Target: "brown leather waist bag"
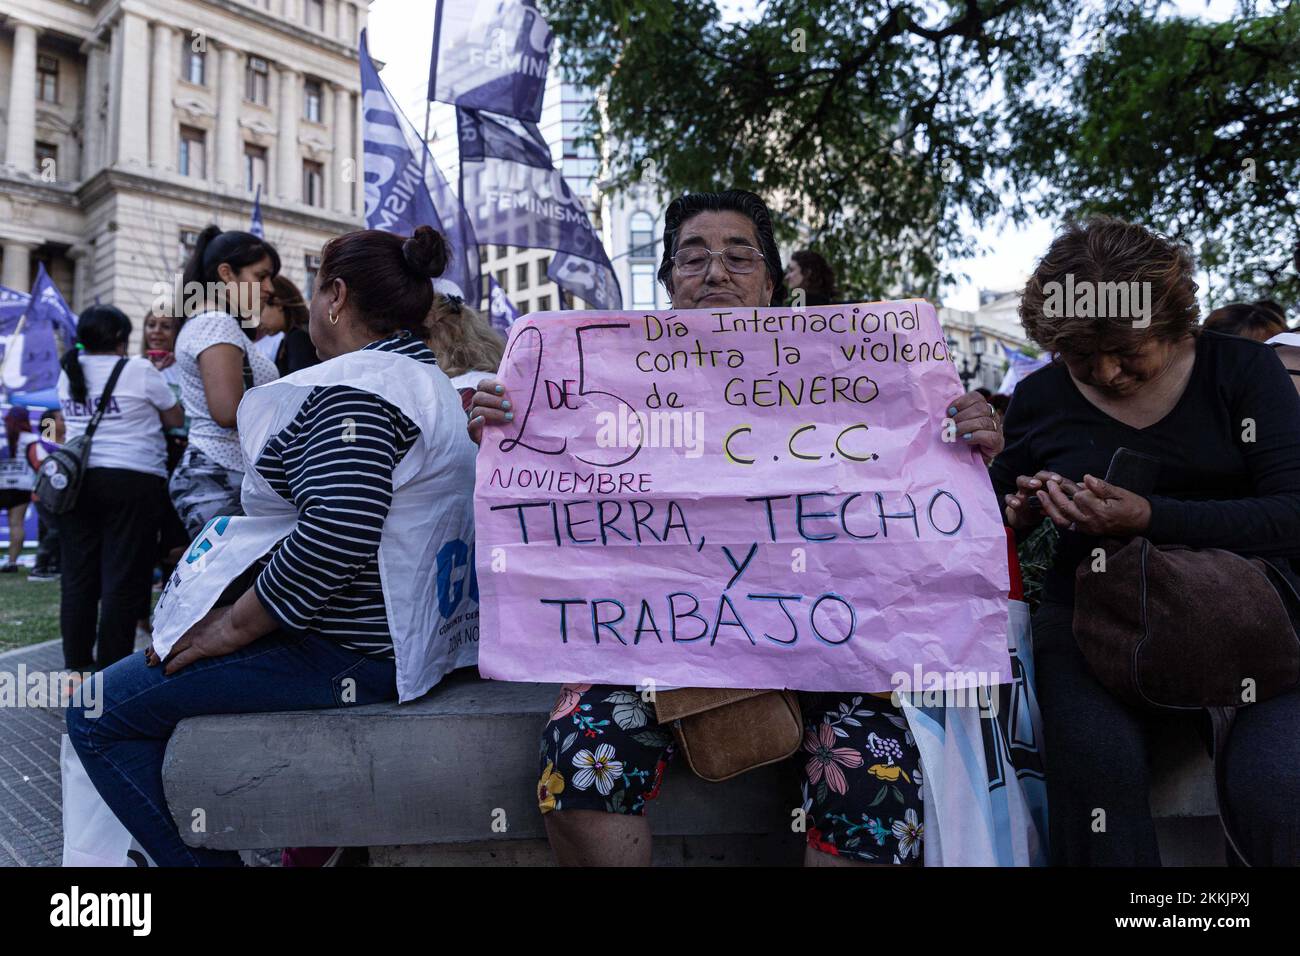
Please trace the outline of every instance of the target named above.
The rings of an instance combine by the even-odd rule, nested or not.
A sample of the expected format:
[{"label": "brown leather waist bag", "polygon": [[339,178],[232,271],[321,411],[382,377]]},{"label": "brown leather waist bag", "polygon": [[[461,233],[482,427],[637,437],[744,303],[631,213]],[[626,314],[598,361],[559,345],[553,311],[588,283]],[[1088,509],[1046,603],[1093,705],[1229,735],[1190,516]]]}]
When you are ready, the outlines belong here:
[{"label": "brown leather waist bag", "polygon": [[1126,542],[1103,540],[1104,564],[1086,558],[1077,569],[1073,629],[1077,643],[1097,680],[1122,701],[1141,709],[1164,711],[1206,710],[1211,718],[1212,744],[1219,817],[1232,850],[1245,862],[1225,802],[1224,753],[1237,708],[1290,690],[1300,682],[1300,645],[1296,622],[1300,622],[1300,597],[1286,572],[1263,558],[1248,558],[1226,550],[1156,545],[1138,536]]},{"label": "brown leather waist bag", "polygon": [[803,733],[801,708],[796,692],[747,689],[685,688],[656,693],[655,707],[659,724],[671,726],[680,750],[695,775],[711,782],[726,780],[749,770],[784,759],[799,749]]}]

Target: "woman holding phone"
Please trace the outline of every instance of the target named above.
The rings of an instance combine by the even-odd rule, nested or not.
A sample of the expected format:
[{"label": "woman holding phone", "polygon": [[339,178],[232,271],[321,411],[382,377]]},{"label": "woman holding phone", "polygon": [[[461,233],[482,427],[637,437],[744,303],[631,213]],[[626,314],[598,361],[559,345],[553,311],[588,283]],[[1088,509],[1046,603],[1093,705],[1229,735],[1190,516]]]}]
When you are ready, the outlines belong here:
[{"label": "woman holding phone", "polygon": [[[1199,328],[1193,260],[1183,247],[1138,225],[1101,218],[1067,227],[1052,243],[1026,286],[1019,314],[1031,339],[1057,359],[1019,383],[1005,417],[1006,448],[991,465],[991,478],[1005,506],[1005,521],[1021,535],[1037,527],[1046,515],[1060,530],[1060,541],[1033,624],[1037,690],[1044,723],[1052,855],[1066,865],[1159,865],[1160,857],[1149,806],[1149,750],[1157,720],[1122,703],[1095,680],[1073,636],[1075,570],[1105,538],[1145,537],[1153,543],[1224,549],[1293,563],[1300,558],[1300,401],[1276,355],[1264,344]],[[1227,757],[1229,801],[1254,863],[1300,864],[1300,691],[1293,691],[1240,709]],[[1080,319],[1053,302],[1053,289],[1082,288],[1086,282],[1148,290],[1149,312]],[[1127,488],[1133,477],[1104,479],[1113,459],[1120,470],[1142,475],[1151,487],[1140,493]],[[1158,460],[1154,481],[1139,455]],[[1105,828],[1095,828],[1097,808],[1105,809]],[[1121,447],[1137,454],[1115,457]]]}]

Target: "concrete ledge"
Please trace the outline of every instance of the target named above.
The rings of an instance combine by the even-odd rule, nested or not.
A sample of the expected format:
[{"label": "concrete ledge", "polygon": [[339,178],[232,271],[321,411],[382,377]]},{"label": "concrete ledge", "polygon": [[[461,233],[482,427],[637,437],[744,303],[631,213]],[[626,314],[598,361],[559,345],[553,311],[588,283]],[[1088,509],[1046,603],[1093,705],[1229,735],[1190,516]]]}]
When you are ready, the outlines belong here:
[{"label": "concrete ledge", "polygon": [[[221,849],[251,849],[306,845],[376,846],[491,842],[545,839],[544,826],[536,805],[539,736],[558,694],[558,685],[499,683],[457,674],[417,702],[319,711],[199,717],[182,721],[169,741],[163,771],[165,792],[180,833],[189,845]],[[654,832],[668,836],[788,833],[792,810],[800,804],[797,779],[791,763],[759,770],[723,784],[706,784],[676,761],[650,815]]]},{"label": "concrete ledge", "polygon": [[[372,861],[381,865],[537,865],[551,861],[535,797],[540,732],[558,695],[558,685],[490,682],[465,671],[451,676],[420,701],[332,710],[191,718],[180,723],[169,743],[162,773],[170,810],[187,844],[218,849],[252,849],[319,845],[372,847]],[[681,761],[675,761],[649,814],[656,841],[656,862],[692,865],[798,863],[803,838],[790,830],[791,813],[800,804],[796,761],[764,768],[719,785],[698,780]],[[1222,863],[1223,847],[1217,824],[1210,763],[1194,734],[1180,734],[1158,742],[1151,802],[1168,864]]]}]

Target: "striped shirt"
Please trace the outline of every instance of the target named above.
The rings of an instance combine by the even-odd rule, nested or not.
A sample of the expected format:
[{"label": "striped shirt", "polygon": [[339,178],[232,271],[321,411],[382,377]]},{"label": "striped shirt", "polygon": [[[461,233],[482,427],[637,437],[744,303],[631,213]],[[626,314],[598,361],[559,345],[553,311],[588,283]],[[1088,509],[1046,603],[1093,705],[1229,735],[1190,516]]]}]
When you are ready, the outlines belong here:
[{"label": "striped shirt", "polygon": [[[259,599],[287,632],[313,632],[364,655],[393,659],[393,644],[387,621],[378,565],[378,553],[383,526],[392,503],[392,473],[419,437],[419,428],[394,406],[373,394],[341,384],[313,388],[293,420],[268,442],[254,466],[274,491],[297,507],[299,517],[294,530],[265,561],[254,585]],[[427,364],[436,364],[436,358],[422,341],[404,332],[366,346],[403,355]]]}]

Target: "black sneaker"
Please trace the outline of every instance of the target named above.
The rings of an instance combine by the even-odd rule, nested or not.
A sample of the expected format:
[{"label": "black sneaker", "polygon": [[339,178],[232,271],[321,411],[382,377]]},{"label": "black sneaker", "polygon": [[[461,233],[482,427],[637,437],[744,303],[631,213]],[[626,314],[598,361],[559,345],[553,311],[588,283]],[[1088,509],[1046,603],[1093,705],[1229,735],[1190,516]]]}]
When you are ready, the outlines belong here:
[{"label": "black sneaker", "polygon": [[0,566],[0,573],[17,573],[19,569],[19,565],[12,562],[7,562]]},{"label": "black sneaker", "polygon": [[58,571],[43,569],[33,569],[28,576],[29,581],[47,582],[59,580],[60,576]]}]

